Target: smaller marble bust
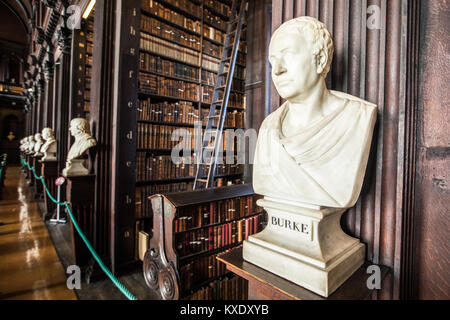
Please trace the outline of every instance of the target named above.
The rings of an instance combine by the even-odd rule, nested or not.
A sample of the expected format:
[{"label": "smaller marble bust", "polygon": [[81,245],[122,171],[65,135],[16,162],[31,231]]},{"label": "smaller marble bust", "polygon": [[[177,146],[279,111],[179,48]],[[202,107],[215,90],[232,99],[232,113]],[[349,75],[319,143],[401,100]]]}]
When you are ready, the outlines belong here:
[{"label": "smaller marble bust", "polygon": [[34,151],[33,156],[36,157],[40,157],[44,155],[40,152],[41,148],[45,142],[44,141],[42,138],[42,137],[41,133],[36,133],[34,136],[34,140],[36,141],[34,147]]},{"label": "smaller marble bust", "polygon": [[20,140],[20,144],[19,149],[22,153],[24,150],[25,144],[25,140],[27,139],[23,138]]},{"label": "smaller marble bust", "polygon": [[69,131],[70,131],[75,140],[69,151],[66,162],[66,166],[63,172],[63,176],[73,176],[84,175],[88,174],[88,169],[84,166],[83,162],[85,162],[87,153],[88,150],[96,145],[96,141],[91,135],[90,128],[89,124],[87,120],[83,118],[76,118],[71,120]]},{"label": "smaller marble bust", "polygon": [[44,128],[42,132],[42,136],[45,141],[45,142],[41,148],[40,152],[44,155],[42,159],[42,161],[55,161],[56,159],[57,146],[57,142],[54,136],[54,132],[53,129],[49,128]]},{"label": "smaller marble bust", "polygon": [[34,153],[34,149],[35,143],[34,136],[32,135],[30,136],[28,136],[28,141],[26,150],[26,154],[28,155],[32,155]]}]

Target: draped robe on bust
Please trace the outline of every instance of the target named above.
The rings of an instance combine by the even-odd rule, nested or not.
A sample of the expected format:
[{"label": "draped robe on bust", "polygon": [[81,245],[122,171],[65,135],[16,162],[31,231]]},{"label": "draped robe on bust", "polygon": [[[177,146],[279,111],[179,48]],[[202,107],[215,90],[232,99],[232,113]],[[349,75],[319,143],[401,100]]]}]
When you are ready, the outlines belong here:
[{"label": "draped robe on bust", "polygon": [[333,112],[319,121],[312,124],[291,137],[285,137],[282,132],[282,123],[289,108],[288,101],[265,119],[260,129],[256,148],[253,173],[253,185],[255,193],[274,198],[319,206],[341,208],[348,208],[353,206],[359,197],[370,150],[372,135],[376,119],[376,106],[367,102],[344,93],[330,91],[343,102]]}]

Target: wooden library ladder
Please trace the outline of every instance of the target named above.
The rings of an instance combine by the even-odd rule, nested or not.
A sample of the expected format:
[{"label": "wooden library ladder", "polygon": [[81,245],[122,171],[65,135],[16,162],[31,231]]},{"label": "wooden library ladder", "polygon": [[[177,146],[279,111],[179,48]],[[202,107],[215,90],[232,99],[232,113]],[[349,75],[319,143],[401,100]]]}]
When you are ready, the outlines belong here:
[{"label": "wooden library ladder", "polygon": [[[201,153],[196,155],[197,169],[193,190],[204,188],[210,188],[214,186],[214,180],[218,156],[219,156],[223,130],[227,112],[227,108],[231,89],[237,56],[239,49],[241,34],[245,16],[248,0],[235,0],[232,5],[231,16],[228,25],[215,87],[209,113],[206,118],[208,119],[203,138]],[[206,168],[208,171],[207,178],[204,180],[204,174]],[[223,84],[224,77],[226,77],[226,82]],[[219,113],[215,114],[218,107]],[[210,154],[207,158],[206,154]]]}]

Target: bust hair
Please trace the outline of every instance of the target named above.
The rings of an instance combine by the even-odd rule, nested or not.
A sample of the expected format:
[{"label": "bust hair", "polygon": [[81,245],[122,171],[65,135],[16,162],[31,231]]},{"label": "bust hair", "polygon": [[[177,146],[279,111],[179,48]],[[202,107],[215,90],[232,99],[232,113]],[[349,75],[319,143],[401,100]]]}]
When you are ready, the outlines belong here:
[{"label": "bust hair", "polygon": [[72,125],[76,126],[79,130],[89,135],[91,135],[90,130],[90,126],[87,120],[83,118],[76,118],[71,120],[71,125]]},{"label": "bust hair", "polygon": [[272,38],[274,38],[280,31],[289,30],[297,32],[301,35],[305,29],[310,31],[313,37],[314,45],[314,50],[313,55],[317,58],[320,52],[322,51],[327,54],[327,60],[326,65],[324,69],[321,74],[325,78],[330,70],[334,52],[334,46],[333,42],[332,37],[325,24],[314,18],[306,16],[299,17],[289,20],[281,25],[273,34]]}]

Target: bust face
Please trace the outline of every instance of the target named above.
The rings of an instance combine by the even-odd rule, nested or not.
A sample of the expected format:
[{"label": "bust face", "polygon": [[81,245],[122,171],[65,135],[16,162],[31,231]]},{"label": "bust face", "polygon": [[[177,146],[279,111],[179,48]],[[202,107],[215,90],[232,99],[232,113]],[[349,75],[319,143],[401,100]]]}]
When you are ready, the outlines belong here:
[{"label": "bust face", "polygon": [[50,128],[47,128],[43,129],[42,133],[42,137],[46,140],[48,140],[53,137],[53,134],[51,129]]},{"label": "bust face", "polygon": [[79,121],[72,121],[70,125],[69,132],[70,130],[71,135],[75,137],[85,132],[81,129],[82,125]]},{"label": "bust face", "polygon": [[318,74],[313,51],[313,43],[312,38],[305,28],[305,33],[301,33],[291,28],[287,28],[276,33],[271,41],[269,49],[269,61],[272,66],[272,79],[277,90],[281,97],[290,101],[295,101],[296,98],[307,96],[310,89],[320,81],[322,75]]}]

